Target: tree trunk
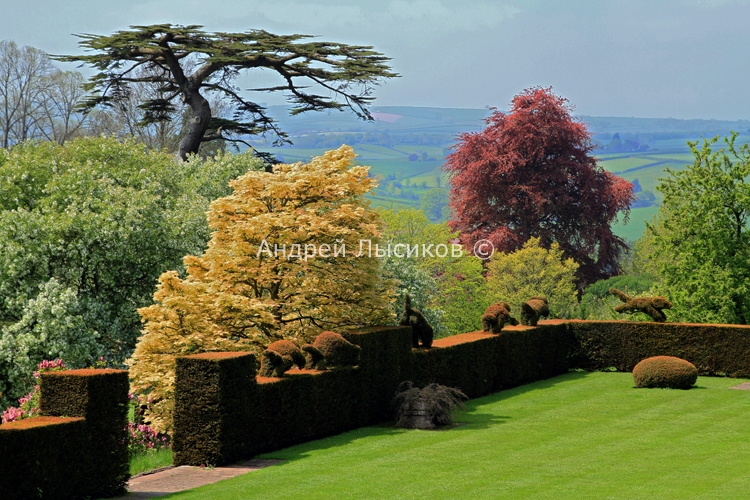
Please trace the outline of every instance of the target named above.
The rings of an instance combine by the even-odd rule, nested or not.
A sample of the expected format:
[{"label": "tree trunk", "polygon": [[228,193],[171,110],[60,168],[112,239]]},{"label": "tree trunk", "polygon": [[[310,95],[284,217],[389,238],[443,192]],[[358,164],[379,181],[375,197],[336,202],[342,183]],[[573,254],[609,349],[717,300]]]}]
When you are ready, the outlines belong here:
[{"label": "tree trunk", "polygon": [[197,88],[191,88],[189,91],[186,101],[191,111],[191,115],[187,125],[187,130],[180,142],[178,153],[179,158],[185,162],[189,153],[197,154],[203,138],[208,128],[211,117],[211,111],[209,103],[199,92]]}]

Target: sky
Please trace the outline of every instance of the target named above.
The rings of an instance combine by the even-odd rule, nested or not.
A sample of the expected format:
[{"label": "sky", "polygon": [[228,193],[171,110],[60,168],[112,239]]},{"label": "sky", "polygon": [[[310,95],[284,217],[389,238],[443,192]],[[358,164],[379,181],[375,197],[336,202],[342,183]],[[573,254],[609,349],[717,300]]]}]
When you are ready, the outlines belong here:
[{"label": "sky", "polygon": [[[481,108],[489,105],[504,110],[514,95],[531,86],[552,87],[555,93],[569,99],[577,115],[691,118],[734,120],[750,118],[750,97],[747,92],[750,81],[750,0],[580,0],[472,1],[460,3],[454,0],[139,0],[32,0],[28,3],[5,0],[0,19],[0,39],[32,46],[53,54],[81,54],[75,33],[109,34],[132,26],[162,23],[203,25],[207,31],[239,32],[257,28],[280,34],[300,33],[319,36],[321,40],[371,46],[392,59],[391,66],[401,77],[388,80],[377,88],[375,105]],[[238,83],[250,87],[263,83],[263,76],[248,74]],[[280,98],[264,97],[266,104],[281,104]]]}]

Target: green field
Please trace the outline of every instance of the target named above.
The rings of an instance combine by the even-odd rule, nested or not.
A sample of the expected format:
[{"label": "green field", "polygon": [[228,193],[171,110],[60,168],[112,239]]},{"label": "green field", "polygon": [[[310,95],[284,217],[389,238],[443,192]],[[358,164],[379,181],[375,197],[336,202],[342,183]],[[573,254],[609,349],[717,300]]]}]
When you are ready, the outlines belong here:
[{"label": "green field", "polygon": [[459,499],[722,499],[747,498],[750,485],[747,465],[750,461],[750,432],[747,427],[747,416],[750,412],[750,392],[728,389],[743,380],[699,377],[697,387],[687,391],[663,389],[635,389],[630,373],[571,373],[470,401],[467,410],[456,418],[462,425],[443,431],[399,430],[386,425],[365,428],[263,455],[288,462],[170,497],[177,499]]},{"label": "green field", "polygon": [[[447,189],[449,180],[448,175],[442,170],[447,149],[452,144],[446,144],[442,147],[407,144],[388,147],[371,144],[358,144],[353,147],[358,155],[356,163],[371,166],[371,174],[380,180],[380,187],[376,195],[371,197],[373,206],[394,209],[419,208],[420,202],[412,196],[420,197],[426,191],[421,187],[438,188],[438,177],[441,188]],[[598,156],[599,166],[631,182],[637,181],[643,191],[649,191],[656,197],[651,206],[632,208],[628,224],[617,223],[613,228],[614,233],[633,243],[644,233],[646,223],[654,216],[661,201],[661,194],[656,190],[661,178],[667,177],[666,168],[676,171],[683,169],[694,160],[684,139],[657,140],[650,149],[644,152],[605,154]],[[323,154],[325,149],[276,148],[268,151],[283,155],[284,161],[308,161],[311,157]],[[402,187],[403,193],[397,194],[392,187],[397,181]],[[412,117],[416,121],[428,119],[430,111],[426,110],[424,116]],[[418,154],[420,161],[408,161],[409,154]],[[422,161],[422,153],[433,159]],[[418,131],[427,132],[428,127]]]}]

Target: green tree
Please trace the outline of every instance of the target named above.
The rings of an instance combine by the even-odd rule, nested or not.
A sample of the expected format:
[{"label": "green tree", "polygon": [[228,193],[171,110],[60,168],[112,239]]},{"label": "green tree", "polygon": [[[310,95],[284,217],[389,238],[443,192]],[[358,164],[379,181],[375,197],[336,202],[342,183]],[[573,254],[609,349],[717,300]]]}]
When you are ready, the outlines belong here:
[{"label": "green tree", "polygon": [[443,210],[448,204],[449,199],[447,190],[437,188],[433,188],[424,193],[420,201],[420,207],[421,209],[431,221],[439,221],[443,216]]},{"label": "green tree", "polygon": [[210,200],[228,192],[228,181],[251,168],[262,169],[262,163],[251,155],[222,155],[213,160],[176,163],[171,155],[148,150],[132,141],[122,143],[110,138],[81,138],[62,145],[50,142],[20,144],[8,150],[0,150],[0,307],[0,321],[13,323],[22,320],[27,303],[38,295],[40,286],[54,279],[67,289],[74,290],[88,325],[99,334],[99,341],[106,349],[111,360],[122,362],[132,351],[141,326],[137,308],[149,304],[159,275],[167,269],[180,269],[183,255],[202,251],[210,235],[204,215]]},{"label": "green tree", "polygon": [[432,224],[421,210],[409,209],[399,211],[381,210],[385,224],[384,240],[392,245],[403,244],[411,246],[419,245],[419,252],[405,258],[387,257],[385,268],[411,268],[410,274],[405,272],[394,276],[401,281],[400,292],[402,297],[406,290],[422,290],[418,297],[425,297],[415,302],[428,318],[435,320],[436,336],[461,333],[476,330],[480,327],[481,317],[489,302],[482,261],[476,257],[462,253],[456,257],[451,250],[446,257],[438,257],[433,252],[425,254],[423,250],[438,245],[451,245],[457,241],[458,234],[450,230],[446,224]]},{"label": "green tree", "polygon": [[487,264],[488,271],[487,280],[494,301],[505,301],[510,304],[515,315],[520,314],[520,304],[535,296],[545,296],[549,303],[550,317],[567,318],[574,315],[578,306],[575,274],[579,265],[571,258],[565,258],[558,244],[554,243],[547,249],[541,247],[539,238],[530,238],[521,249],[510,253],[496,252]]},{"label": "green tree", "polygon": [[74,289],[64,287],[53,277],[40,287],[40,293],[26,303],[20,321],[0,329],[0,392],[3,398],[2,407],[12,403],[32,389],[33,383],[32,373],[37,365],[44,360],[63,359],[68,367],[75,368],[89,367],[104,350],[98,342],[98,334],[87,320],[85,311]]},{"label": "green tree", "polygon": [[659,273],[663,290],[674,304],[670,317],[687,321],[747,324],[750,314],[750,235],[748,231],[748,217],[750,213],[750,185],[746,182],[750,172],[750,146],[746,144],[738,147],[734,144],[738,133],[733,133],[724,139],[725,147],[716,150],[717,137],[704,141],[700,149],[697,142],[688,142],[694,157],[694,164],[682,171],[667,169],[668,177],[662,179],[657,189],[664,195],[657,224],[650,224],[649,229],[653,235],[654,255],[659,261]]},{"label": "green tree", "polygon": [[[240,95],[233,83],[243,70],[263,69],[274,73],[279,79],[277,85],[253,90],[265,92],[285,92],[293,114],[316,110],[349,108],[362,118],[371,119],[367,106],[372,100],[373,86],[383,79],[397,76],[387,65],[388,58],[368,47],[310,40],[308,35],[275,35],[262,30],[252,30],[240,33],[206,32],[196,25],[184,26],[161,24],[146,26],[132,26],[130,31],[119,31],[111,35],[78,35],[82,40],[79,44],[92,53],[84,55],[58,56],[59,61],[87,63],[99,71],[87,85],[87,89],[95,92],[84,105],[89,109],[101,105],[109,106],[129,97],[130,85],[144,83],[155,84],[158,95],[146,97],[140,106],[145,112],[142,122],[146,124],[169,120],[179,101],[189,107],[191,114],[177,152],[184,161],[189,153],[197,153],[201,143],[213,140],[231,140],[243,142],[241,136],[273,133],[279,143],[288,142],[287,135],[279,129],[264,107]],[[233,112],[224,116],[213,115],[207,94],[214,94],[233,103]]]}]

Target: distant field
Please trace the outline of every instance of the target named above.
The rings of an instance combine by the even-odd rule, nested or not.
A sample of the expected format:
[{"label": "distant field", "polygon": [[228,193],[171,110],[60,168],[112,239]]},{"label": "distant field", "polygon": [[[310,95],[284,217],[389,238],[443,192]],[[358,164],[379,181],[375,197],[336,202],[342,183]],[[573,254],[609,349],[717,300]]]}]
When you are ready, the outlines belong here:
[{"label": "distant field", "polygon": [[[604,154],[598,156],[599,166],[631,182],[637,180],[643,191],[650,191],[656,198],[653,206],[632,208],[628,224],[617,223],[613,228],[614,233],[633,243],[644,233],[645,225],[657,212],[662,197],[656,189],[660,178],[666,177],[665,167],[679,172],[694,160],[684,139],[657,140],[648,151],[643,152]],[[438,176],[441,188],[447,188],[449,177],[443,170],[445,152],[451,144],[446,144],[442,147],[416,144],[406,144],[389,147],[371,144],[358,144],[353,146],[357,156],[356,163],[370,166],[372,175],[381,176],[381,188],[396,180],[412,193],[420,196],[426,191],[413,188],[424,184],[429,188],[438,187]],[[390,196],[382,188],[376,196],[369,197],[373,206],[394,209],[419,208],[419,200]],[[282,156],[285,162],[309,161],[311,157],[323,154],[327,149],[277,148],[269,150]],[[418,154],[420,161],[408,161],[409,154]],[[421,161],[423,152],[431,160]],[[426,115],[415,119],[425,119]]]},{"label": "distant field", "polygon": [[409,200],[400,198],[381,196],[370,196],[368,199],[373,207],[378,208],[382,208],[390,210],[400,210],[411,209],[420,207],[420,202],[417,200]]},{"label": "distant field", "polygon": [[614,233],[622,238],[627,242],[635,242],[642,236],[646,228],[646,222],[651,220],[658,211],[659,206],[648,206],[650,207],[635,208],[631,209],[628,223],[624,224],[620,221],[612,227]]}]

